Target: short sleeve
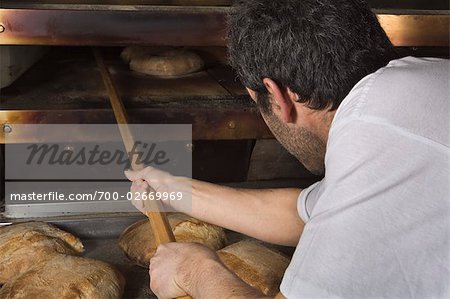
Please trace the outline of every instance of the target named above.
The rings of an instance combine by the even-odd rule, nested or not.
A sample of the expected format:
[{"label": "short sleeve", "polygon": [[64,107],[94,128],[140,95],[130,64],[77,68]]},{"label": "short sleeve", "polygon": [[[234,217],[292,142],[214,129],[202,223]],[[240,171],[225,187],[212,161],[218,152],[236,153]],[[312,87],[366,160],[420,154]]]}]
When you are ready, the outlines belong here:
[{"label": "short sleeve", "polygon": [[297,204],[297,208],[300,218],[304,221],[302,222],[307,223],[309,221],[312,208],[314,205],[316,201],[316,197],[314,196],[315,192],[312,192],[317,188],[318,188],[321,182],[319,182],[321,181],[317,182],[305,189],[303,189],[298,198]]}]

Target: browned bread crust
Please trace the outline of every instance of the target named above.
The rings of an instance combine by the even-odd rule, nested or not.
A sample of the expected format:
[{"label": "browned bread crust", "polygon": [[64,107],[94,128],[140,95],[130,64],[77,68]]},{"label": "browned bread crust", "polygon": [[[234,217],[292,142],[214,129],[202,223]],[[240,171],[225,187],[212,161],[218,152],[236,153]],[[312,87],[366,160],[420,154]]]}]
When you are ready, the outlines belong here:
[{"label": "browned bread crust", "polygon": [[[226,236],[224,230],[217,226],[209,224],[180,213],[169,214],[168,219],[177,242],[193,242],[203,244],[215,251],[226,245]],[[123,231],[119,238],[119,246],[130,260],[140,266],[147,268],[150,260],[156,250],[156,244],[149,221],[145,219],[131,225]]]},{"label": "browned bread crust", "polygon": [[259,241],[249,239],[235,243],[222,249],[217,252],[221,260],[228,269],[235,274],[245,282],[251,286],[259,290],[267,296],[275,296],[279,291],[279,287],[285,271],[289,263],[289,259],[282,254],[265,246]]},{"label": "browned bread crust", "polygon": [[76,256],[85,250],[79,239],[73,235],[44,222],[24,222],[0,228],[0,284],[4,284],[0,290],[0,298],[4,299],[35,298],[39,299],[68,298],[117,299],[122,297],[124,286],[124,280],[121,274],[111,266],[103,262]]},{"label": "browned bread crust", "polygon": [[131,70],[144,74],[163,77],[170,77],[186,75],[200,70],[204,67],[204,63],[200,56],[195,53],[182,49],[163,47],[127,47],[122,51],[121,56],[124,61],[128,63]]},{"label": "browned bread crust", "polygon": [[26,271],[37,262],[47,259],[49,254],[56,253],[76,255],[84,251],[83,245],[79,239],[73,235],[44,222],[25,222],[7,226],[0,228],[0,284],[4,283],[10,278],[20,274]]},{"label": "browned bread crust", "polygon": [[91,259],[61,254],[54,253],[46,260],[37,263],[25,273],[17,276],[6,283],[0,290],[0,298],[7,299],[32,298],[37,299],[71,299],[75,298],[98,299],[114,299],[121,298],[124,290],[124,278],[117,270],[108,264],[103,262]]}]

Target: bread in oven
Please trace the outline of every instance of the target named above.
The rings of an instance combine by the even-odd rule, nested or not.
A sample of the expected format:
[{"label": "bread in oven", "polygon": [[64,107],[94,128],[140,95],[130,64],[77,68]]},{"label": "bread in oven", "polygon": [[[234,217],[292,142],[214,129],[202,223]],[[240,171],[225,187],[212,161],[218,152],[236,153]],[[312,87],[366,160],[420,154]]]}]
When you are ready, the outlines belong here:
[{"label": "bread in oven", "polygon": [[217,252],[221,260],[228,269],[235,274],[245,282],[251,286],[259,290],[267,296],[275,296],[279,291],[279,287],[285,271],[290,263],[289,259],[278,251],[269,248],[259,241],[251,239],[247,239],[233,244],[222,249]]},{"label": "bread in oven", "polygon": [[[213,250],[217,250],[226,246],[226,236],[223,228],[206,223],[181,213],[168,214],[169,222],[177,242],[193,242],[203,244]],[[145,219],[133,224],[124,230],[119,238],[119,246],[130,260],[143,267],[148,267],[150,259],[154,254],[156,250],[156,245],[155,241],[149,220]]]},{"label": "bread in oven", "polygon": [[171,77],[184,75],[199,71],[204,67],[204,63],[201,57],[195,53],[182,48],[160,47],[140,47],[132,46],[124,49],[121,54],[121,58],[128,63],[131,70],[144,74],[163,77]]},{"label": "bread in oven", "polygon": [[57,253],[53,253],[45,260],[38,262],[27,271],[9,280],[0,290],[0,298],[7,299],[23,299],[27,298],[40,299],[89,298],[90,299],[115,299],[122,298],[125,283],[122,275],[113,267],[106,263],[96,260]]},{"label": "bread in oven", "polygon": [[79,254],[84,251],[83,245],[79,239],[73,235],[57,228],[50,224],[43,222],[24,222],[7,226],[0,227],[0,284],[4,283],[9,279],[26,271],[37,262],[44,260],[52,253],[57,253],[75,255]]}]

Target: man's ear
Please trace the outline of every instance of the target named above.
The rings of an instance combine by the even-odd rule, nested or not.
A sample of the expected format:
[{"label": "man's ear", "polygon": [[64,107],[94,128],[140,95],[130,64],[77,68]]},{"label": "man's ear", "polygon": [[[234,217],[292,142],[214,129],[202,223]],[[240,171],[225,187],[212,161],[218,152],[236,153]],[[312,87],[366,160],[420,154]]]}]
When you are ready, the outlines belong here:
[{"label": "man's ear", "polygon": [[269,78],[264,78],[263,82],[267,90],[272,96],[275,106],[279,111],[277,114],[279,114],[282,121],[286,123],[293,123],[295,120],[295,109],[294,104],[296,101],[296,94],[290,91],[288,88],[280,87],[276,82]]}]

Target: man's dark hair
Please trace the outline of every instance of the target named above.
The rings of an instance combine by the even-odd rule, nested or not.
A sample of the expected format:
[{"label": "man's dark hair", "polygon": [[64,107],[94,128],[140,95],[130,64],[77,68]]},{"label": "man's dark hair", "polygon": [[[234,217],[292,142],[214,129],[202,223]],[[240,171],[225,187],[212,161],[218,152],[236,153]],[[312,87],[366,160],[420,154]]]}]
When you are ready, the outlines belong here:
[{"label": "man's dark hair", "polygon": [[335,110],[357,82],[367,75],[384,66],[395,57],[394,49],[376,17],[364,0],[245,0],[236,2],[229,17],[229,46],[230,62],[244,85],[258,93],[258,104],[262,110],[270,111],[267,95],[262,79],[267,77],[298,94],[299,102],[307,104],[310,108],[319,110],[324,109]]}]

